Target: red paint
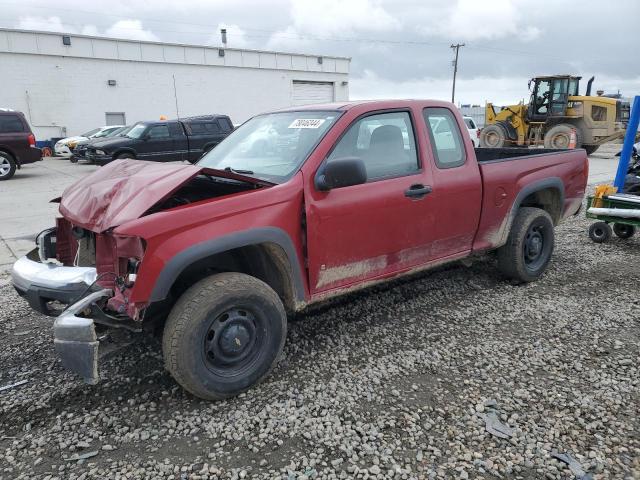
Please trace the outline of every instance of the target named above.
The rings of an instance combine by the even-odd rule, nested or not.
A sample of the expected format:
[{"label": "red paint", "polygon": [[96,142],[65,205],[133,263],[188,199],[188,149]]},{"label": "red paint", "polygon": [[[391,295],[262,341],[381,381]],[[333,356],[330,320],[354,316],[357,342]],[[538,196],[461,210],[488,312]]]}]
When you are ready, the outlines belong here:
[{"label": "red paint", "polygon": [[[117,296],[111,303],[131,314],[137,312],[147,304],[159,273],[168,261],[185,249],[201,242],[234,233],[261,227],[278,227],[290,236],[300,263],[291,267],[302,272],[306,301],[312,301],[380,279],[391,277],[499,246],[500,232],[508,227],[506,220],[518,192],[535,181],[558,177],[565,185],[565,196],[562,217],[574,213],[584,195],[587,176],[587,160],[584,150],[478,165],[472,143],[461,116],[455,107],[447,102],[394,100],[306,107],[321,110],[340,109],[343,113],[292,178],[278,186],[227,172],[212,171],[215,175],[251,181],[260,187],[147,215],[149,209],[203,170],[199,166],[128,161],[114,162],[69,187],[62,196],[60,213],[72,223],[100,233],[99,237],[114,237],[111,253],[98,254],[98,269],[117,268],[122,275],[121,257],[141,255],[142,259],[134,287]],[[410,112],[414,125],[421,170],[415,174],[324,192],[318,191],[313,184],[316,172],[342,133],[361,115],[385,109],[401,109]],[[458,168],[438,169],[434,163],[431,145],[422,113],[425,107],[449,108],[455,115],[466,150],[466,162]],[[432,186],[432,193],[420,200],[406,198],[404,193],[413,183]],[[105,238],[100,240],[100,252],[110,243]],[[144,254],[138,250],[142,244],[130,238],[144,239]],[[306,217],[306,231],[302,227],[303,212]]]}]

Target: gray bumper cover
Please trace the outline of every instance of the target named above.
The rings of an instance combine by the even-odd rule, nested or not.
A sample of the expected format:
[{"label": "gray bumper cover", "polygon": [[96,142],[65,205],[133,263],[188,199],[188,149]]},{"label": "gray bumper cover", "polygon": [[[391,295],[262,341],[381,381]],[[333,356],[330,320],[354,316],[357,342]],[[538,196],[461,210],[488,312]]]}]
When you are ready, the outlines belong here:
[{"label": "gray bumper cover", "polygon": [[93,384],[97,383],[99,379],[98,370],[98,352],[99,342],[96,335],[93,319],[76,316],[87,309],[98,300],[112,295],[112,290],[104,289],[87,296],[68,307],[54,322],[54,341],[55,349],[62,361],[64,367],[81,376],[86,383]]}]

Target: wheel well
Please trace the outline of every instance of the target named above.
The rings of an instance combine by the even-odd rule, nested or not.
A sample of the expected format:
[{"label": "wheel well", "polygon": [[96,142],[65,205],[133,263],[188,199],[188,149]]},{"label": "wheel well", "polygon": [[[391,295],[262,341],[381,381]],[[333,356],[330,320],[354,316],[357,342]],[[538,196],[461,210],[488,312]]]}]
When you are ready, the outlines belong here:
[{"label": "wheel well", "polygon": [[2,147],[0,147],[0,152],[4,153],[12,157],[13,160],[16,161],[16,155],[12,152],[6,148]]},{"label": "wheel well", "polygon": [[283,248],[274,243],[267,242],[259,244],[246,246],[219,253],[214,254],[196,261],[182,270],[170,289],[172,298],[176,299],[193,284],[210,275],[225,272],[236,272],[250,275],[263,281],[277,293],[288,311],[293,312],[296,308],[296,293],[292,278],[292,267]]},{"label": "wheel well", "polygon": [[136,153],[132,150],[128,149],[122,149],[115,152],[112,157],[115,159],[119,156],[123,154],[129,154],[133,155],[134,159],[136,157]]},{"label": "wheel well", "polygon": [[546,188],[532,193],[525,197],[519,207],[534,207],[542,209],[548,212],[553,220],[554,226],[558,224],[560,220],[562,211],[561,196],[559,191],[555,188]]}]

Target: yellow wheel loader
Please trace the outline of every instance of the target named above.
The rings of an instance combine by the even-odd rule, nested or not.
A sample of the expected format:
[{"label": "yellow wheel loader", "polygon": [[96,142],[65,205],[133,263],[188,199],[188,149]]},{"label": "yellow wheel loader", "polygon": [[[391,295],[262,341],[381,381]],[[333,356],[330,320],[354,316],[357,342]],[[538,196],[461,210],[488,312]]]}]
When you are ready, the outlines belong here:
[{"label": "yellow wheel loader", "polygon": [[600,145],[623,137],[630,114],[630,104],[619,99],[602,96],[591,96],[591,88],[594,76],[588,82],[585,95],[579,95],[579,82],[581,77],[566,75],[535,77],[528,82],[531,96],[528,104],[521,103],[504,107],[498,112],[491,102],[486,104],[485,125],[480,134],[480,146],[496,148],[505,147],[525,147],[542,145],[546,148],[562,149],[571,147],[572,135],[575,131],[575,146],[586,150],[588,154],[595,152]]}]

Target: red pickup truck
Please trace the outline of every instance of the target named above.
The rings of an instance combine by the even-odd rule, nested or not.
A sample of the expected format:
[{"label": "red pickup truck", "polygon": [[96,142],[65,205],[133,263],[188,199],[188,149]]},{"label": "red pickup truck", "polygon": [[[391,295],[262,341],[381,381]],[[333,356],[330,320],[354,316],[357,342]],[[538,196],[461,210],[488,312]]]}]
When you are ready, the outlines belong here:
[{"label": "red pickup truck", "polygon": [[509,278],[524,282],[537,280],[546,269],[554,247],[554,226],[580,209],[587,181],[588,165],[585,150],[474,149],[461,116],[452,104],[438,101],[392,100],[298,107],[260,115],[250,119],[195,165],[118,160],[71,185],[61,196],[56,227],[39,234],[35,250],[15,263],[12,273],[14,286],[36,310],[55,316],[54,301],[69,305],[54,321],[54,343],[64,365],[91,383],[98,381],[98,351],[100,343],[122,330],[141,331],[148,325],[162,326],[164,363],[179,384],[197,396],[208,399],[226,398],[247,389],[268,374],[284,347],[288,314],[325,299],[393,278],[495,250],[500,270]]}]

